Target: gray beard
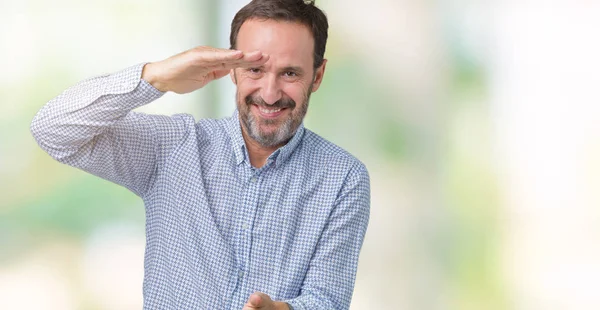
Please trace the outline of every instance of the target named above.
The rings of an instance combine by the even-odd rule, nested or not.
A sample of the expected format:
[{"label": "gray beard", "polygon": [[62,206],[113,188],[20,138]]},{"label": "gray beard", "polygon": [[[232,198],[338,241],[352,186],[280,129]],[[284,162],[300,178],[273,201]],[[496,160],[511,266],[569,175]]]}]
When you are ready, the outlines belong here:
[{"label": "gray beard", "polygon": [[[239,111],[239,116],[243,126],[244,126],[248,135],[255,141],[264,147],[270,148],[285,144],[291,139],[302,122],[307,113],[309,102],[313,87],[311,83],[304,100],[300,106],[294,105],[295,108],[301,109],[299,115],[301,115],[301,119],[295,122],[292,112],[289,118],[287,118],[275,132],[269,133],[261,133],[259,122],[251,112],[251,108],[247,106],[246,100],[239,100],[237,91],[236,94],[236,98],[239,102],[239,104],[246,104],[246,108],[244,112]],[[265,124],[270,125],[275,123],[275,121],[269,120],[264,120]],[[314,82],[316,73],[314,73],[312,80]],[[236,82],[237,84],[237,76],[234,76]]]},{"label": "gray beard", "polygon": [[[292,138],[297,128],[293,128],[293,119],[291,118],[286,119],[276,131],[268,133],[261,132],[259,122],[249,110],[246,117],[242,117],[242,121],[247,130],[247,134],[255,141],[264,147],[273,147],[284,144]],[[268,125],[274,123],[273,121],[265,120],[263,122]]]}]

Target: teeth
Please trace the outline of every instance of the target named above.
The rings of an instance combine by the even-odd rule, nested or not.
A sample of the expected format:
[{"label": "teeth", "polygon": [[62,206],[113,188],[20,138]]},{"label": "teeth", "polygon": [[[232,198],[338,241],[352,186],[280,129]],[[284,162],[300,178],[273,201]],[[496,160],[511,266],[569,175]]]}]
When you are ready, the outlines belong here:
[{"label": "teeth", "polygon": [[273,109],[273,110],[262,108],[264,107],[259,107],[259,109],[262,113],[271,114],[276,113],[280,111],[282,110],[280,109]]}]

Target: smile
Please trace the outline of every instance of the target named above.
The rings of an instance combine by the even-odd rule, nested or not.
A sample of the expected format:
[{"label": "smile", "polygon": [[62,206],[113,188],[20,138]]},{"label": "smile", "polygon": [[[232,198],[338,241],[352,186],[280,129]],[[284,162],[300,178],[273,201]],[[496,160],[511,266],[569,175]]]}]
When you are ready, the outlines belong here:
[{"label": "smile", "polygon": [[258,112],[259,115],[265,118],[275,118],[281,115],[286,108],[282,108],[270,109],[269,108],[255,105],[254,106]]},{"label": "smile", "polygon": [[282,110],[280,109],[267,109],[263,107],[259,107],[259,109],[262,113],[269,114],[277,113],[278,112]]}]

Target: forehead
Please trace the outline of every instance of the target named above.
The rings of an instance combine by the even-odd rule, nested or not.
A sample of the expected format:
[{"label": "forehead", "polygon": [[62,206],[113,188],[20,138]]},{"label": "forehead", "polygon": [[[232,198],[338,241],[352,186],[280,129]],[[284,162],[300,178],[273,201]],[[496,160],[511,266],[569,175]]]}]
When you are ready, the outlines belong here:
[{"label": "forehead", "polygon": [[300,66],[312,66],[314,49],[314,40],[308,27],[302,24],[294,22],[254,19],[250,19],[243,23],[239,31],[237,38],[237,49],[247,52],[258,50],[270,55],[270,61],[266,64],[272,63],[283,66],[291,65]]}]

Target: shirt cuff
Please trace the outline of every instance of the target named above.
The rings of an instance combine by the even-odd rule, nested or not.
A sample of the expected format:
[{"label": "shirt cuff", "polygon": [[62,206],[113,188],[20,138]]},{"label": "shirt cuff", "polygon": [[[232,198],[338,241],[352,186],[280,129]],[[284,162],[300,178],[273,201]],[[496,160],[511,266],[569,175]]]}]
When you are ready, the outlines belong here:
[{"label": "shirt cuff", "polygon": [[157,89],[148,82],[141,78],[144,66],[148,63],[141,63],[109,75],[105,77],[105,84],[104,94],[109,95],[125,95],[128,99],[126,104],[128,109],[133,109],[151,102],[159,98],[165,94]]}]

